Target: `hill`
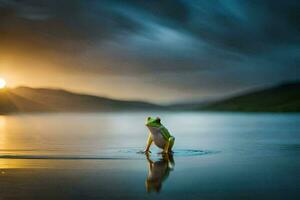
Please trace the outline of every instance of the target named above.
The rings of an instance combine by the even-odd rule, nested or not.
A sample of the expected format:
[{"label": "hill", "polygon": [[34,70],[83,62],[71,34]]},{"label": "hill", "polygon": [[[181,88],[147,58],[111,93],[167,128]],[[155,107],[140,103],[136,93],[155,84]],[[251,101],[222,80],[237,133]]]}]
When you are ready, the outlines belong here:
[{"label": "hill", "polygon": [[56,89],[37,88],[21,87],[17,87],[19,88],[9,89],[9,88],[0,90],[0,114],[14,113],[29,112],[86,112],[109,111],[132,110],[162,109],[164,107],[153,104],[139,101],[125,101],[89,95],[74,93],[68,91]]},{"label": "hill", "polygon": [[300,112],[300,82],[295,82],[293,83],[288,83],[277,86],[270,88],[239,95],[227,99],[214,102],[204,106],[198,108],[198,110],[219,111],[229,111],[252,112]]},{"label": "hill", "polygon": [[113,111],[128,111],[151,110],[162,110],[185,111],[221,111],[244,112],[300,112],[300,82],[296,82],[292,83],[288,83],[277,86],[274,87],[237,95],[227,99],[201,102],[195,103],[175,104],[168,106],[162,106],[150,103],[138,101],[124,101],[90,95],[75,93],[64,90],[56,89],[22,87],[11,89],[8,88],[0,90],[0,114],[36,112],[90,112]]}]

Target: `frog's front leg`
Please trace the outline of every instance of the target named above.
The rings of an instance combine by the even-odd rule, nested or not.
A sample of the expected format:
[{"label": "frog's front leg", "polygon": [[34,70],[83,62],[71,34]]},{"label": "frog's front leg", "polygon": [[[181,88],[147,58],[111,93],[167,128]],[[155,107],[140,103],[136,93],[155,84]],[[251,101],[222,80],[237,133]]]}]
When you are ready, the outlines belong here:
[{"label": "frog's front leg", "polygon": [[175,140],[175,138],[171,136],[167,141],[165,146],[163,152],[164,153],[168,154],[169,153],[172,151],[172,148],[174,144]]},{"label": "frog's front leg", "polygon": [[151,151],[149,150],[151,145],[153,141],[151,134],[150,132],[148,135],[147,144],[145,149],[145,153],[147,153]]}]

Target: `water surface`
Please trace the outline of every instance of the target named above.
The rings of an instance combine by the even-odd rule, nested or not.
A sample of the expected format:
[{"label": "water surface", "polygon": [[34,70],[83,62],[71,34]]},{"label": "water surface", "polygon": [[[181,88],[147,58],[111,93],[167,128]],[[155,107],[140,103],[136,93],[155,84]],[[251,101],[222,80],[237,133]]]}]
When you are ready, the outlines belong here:
[{"label": "water surface", "polygon": [[[300,114],[256,114],[224,113],[103,113],[101,114],[44,114],[9,116],[0,116],[0,199],[142,199],[292,199],[300,199]],[[176,138],[173,156],[162,156],[157,148],[152,147],[152,154],[148,156],[136,153],[144,148],[148,132],[144,126],[145,117],[150,116],[161,116],[162,121]]]}]

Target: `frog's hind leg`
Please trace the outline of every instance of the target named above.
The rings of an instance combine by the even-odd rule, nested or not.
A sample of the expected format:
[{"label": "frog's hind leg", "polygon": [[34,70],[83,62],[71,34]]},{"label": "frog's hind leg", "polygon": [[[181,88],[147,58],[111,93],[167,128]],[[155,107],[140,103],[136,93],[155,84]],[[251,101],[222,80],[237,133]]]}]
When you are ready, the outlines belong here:
[{"label": "frog's hind leg", "polygon": [[175,137],[170,137],[169,140],[169,146],[168,151],[171,152],[172,152],[172,149],[174,145],[175,141]]},{"label": "frog's hind leg", "polygon": [[164,148],[164,152],[163,150],[164,153],[168,153],[172,152],[172,148],[175,142],[175,138],[174,137],[170,137],[167,142]]}]

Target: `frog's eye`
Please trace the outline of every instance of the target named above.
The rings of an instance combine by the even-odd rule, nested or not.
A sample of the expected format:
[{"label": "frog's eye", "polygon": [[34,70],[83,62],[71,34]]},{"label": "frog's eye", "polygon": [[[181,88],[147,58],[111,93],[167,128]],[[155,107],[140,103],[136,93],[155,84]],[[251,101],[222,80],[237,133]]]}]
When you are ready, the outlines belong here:
[{"label": "frog's eye", "polygon": [[156,121],[159,123],[161,123],[161,119],[158,117],[157,116]]},{"label": "frog's eye", "polygon": [[151,118],[152,117],[148,117],[147,120],[149,121]]}]

